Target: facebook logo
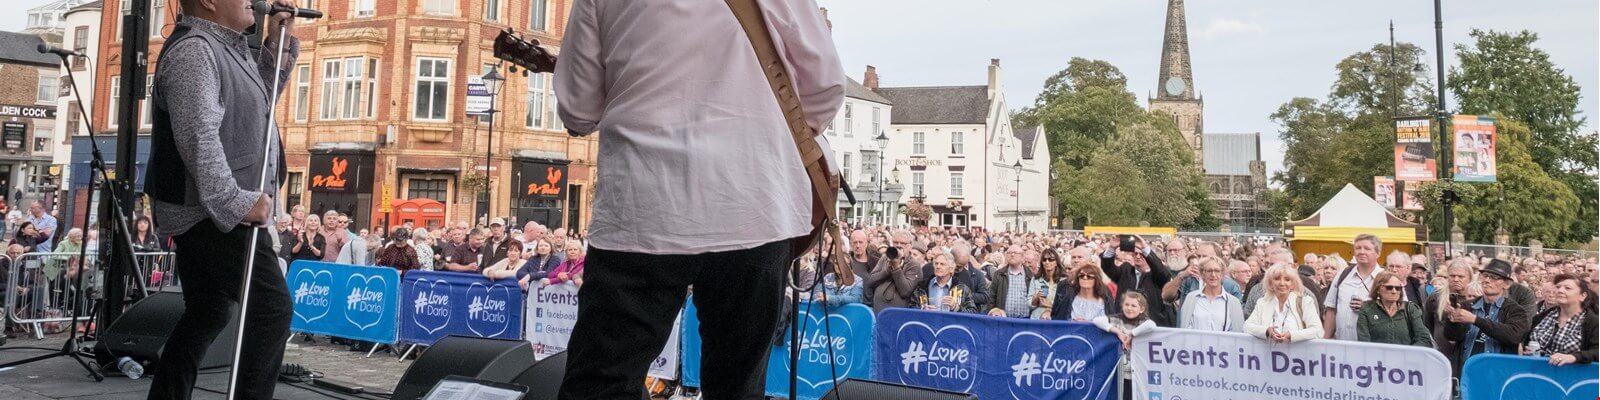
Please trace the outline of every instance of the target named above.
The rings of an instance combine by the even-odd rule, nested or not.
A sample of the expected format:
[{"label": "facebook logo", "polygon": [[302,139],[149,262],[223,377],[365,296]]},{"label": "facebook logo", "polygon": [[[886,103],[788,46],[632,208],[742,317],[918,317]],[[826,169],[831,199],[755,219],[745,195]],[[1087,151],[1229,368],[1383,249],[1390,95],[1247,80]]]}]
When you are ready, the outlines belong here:
[{"label": "facebook logo", "polygon": [[537,308],[536,309],[536,318],[543,318],[543,317],[542,313],[543,309]]},{"label": "facebook logo", "polygon": [[1163,395],[1159,392],[1153,392],[1149,393],[1149,400],[1163,400]]},{"label": "facebook logo", "polygon": [[1161,371],[1148,371],[1148,384],[1153,385],[1161,385]]}]

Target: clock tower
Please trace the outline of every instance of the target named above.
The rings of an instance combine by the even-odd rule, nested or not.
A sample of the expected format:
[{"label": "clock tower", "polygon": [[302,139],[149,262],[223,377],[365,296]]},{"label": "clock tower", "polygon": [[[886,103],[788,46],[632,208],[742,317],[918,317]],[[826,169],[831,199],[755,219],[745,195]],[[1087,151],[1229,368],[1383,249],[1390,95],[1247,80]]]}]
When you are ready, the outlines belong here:
[{"label": "clock tower", "polygon": [[1189,53],[1183,0],[1168,0],[1169,4],[1166,18],[1156,95],[1149,99],[1149,108],[1153,111],[1162,111],[1171,115],[1185,141],[1193,151],[1197,167],[1203,166],[1203,98],[1196,95]]}]

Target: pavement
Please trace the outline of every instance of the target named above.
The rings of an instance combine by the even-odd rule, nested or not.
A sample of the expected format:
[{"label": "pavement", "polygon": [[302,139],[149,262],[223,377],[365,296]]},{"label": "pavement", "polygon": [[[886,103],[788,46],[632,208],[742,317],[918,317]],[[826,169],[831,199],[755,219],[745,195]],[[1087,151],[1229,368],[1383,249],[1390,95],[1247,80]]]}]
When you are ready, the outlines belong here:
[{"label": "pavement", "polygon": [[[95,382],[76,361],[64,356],[44,360],[0,371],[0,399],[20,400],[71,399],[77,400],[144,399],[151,381],[149,377],[133,380],[119,374],[108,374],[104,382]],[[316,343],[305,343],[297,336],[286,347],[284,362],[301,365],[311,370],[322,372],[325,377],[347,382],[362,384],[385,392],[391,391],[412,362],[381,352],[367,358],[365,352],[351,352],[347,347],[328,344],[326,338],[318,337]],[[43,350],[29,349],[24,347],[59,348],[67,336],[63,335],[48,335],[43,341],[19,337],[0,347],[0,364],[47,353]],[[286,400],[315,399],[358,399],[363,398],[306,388],[279,382],[275,397]],[[226,391],[228,375],[225,368],[203,371],[197,378],[197,387],[221,391]],[[223,399],[223,395],[195,390],[194,399]]]}]

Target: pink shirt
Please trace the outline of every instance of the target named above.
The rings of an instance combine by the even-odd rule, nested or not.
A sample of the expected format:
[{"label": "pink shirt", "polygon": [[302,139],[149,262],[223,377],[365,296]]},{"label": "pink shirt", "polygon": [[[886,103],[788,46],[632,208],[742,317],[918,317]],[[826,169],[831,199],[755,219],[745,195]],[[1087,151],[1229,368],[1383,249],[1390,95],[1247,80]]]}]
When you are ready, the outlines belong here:
[{"label": "pink shirt", "polygon": [[[599,131],[598,177],[589,245],[599,249],[656,254],[693,254],[745,249],[809,233],[811,190],[792,137],[745,34],[725,2],[710,0],[609,1],[575,0],[554,75],[559,114],[569,131],[587,133]],[[822,132],[843,103],[845,78],[830,32],[813,0],[759,0],[811,127]],[[826,151],[826,137],[818,135]]]}]

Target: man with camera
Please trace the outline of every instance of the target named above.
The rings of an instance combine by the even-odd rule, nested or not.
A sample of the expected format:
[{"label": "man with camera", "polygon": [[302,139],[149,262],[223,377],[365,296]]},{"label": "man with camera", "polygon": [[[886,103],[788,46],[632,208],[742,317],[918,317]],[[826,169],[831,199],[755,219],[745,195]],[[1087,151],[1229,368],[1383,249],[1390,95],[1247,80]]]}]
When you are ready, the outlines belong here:
[{"label": "man with camera", "polygon": [[[1102,270],[1118,285],[1119,294],[1138,291],[1148,299],[1160,299],[1162,288],[1171,281],[1172,273],[1160,259],[1154,256],[1151,248],[1145,245],[1143,239],[1135,235],[1122,235],[1115,240],[1107,240],[1100,245]],[[1163,327],[1175,327],[1171,307],[1164,301],[1149,301],[1147,313],[1156,324]]]},{"label": "man with camera", "polygon": [[1518,303],[1507,298],[1507,289],[1513,282],[1511,265],[1504,260],[1493,259],[1481,270],[1479,282],[1482,293],[1481,297],[1455,299],[1440,311],[1444,317],[1443,335],[1448,344],[1440,347],[1442,352],[1459,356],[1452,362],[1456,376],[1460,376],[1460,369],[1471,356],[1487,353],[1516,354],[1524,336],[1531,327],[1531,314]]},{"label": "man with camera", "polygon": [[912,306],[914,292],[921,277],[921,266],[912,264],[907,256],[911,253],[914,236],[910,231],[896,230],[891,235],[891,246],[885,248],[884,256],[880,258],[868,276],[866,286],[872,289],[873,308],[875,314],[887,308],[898,307],[908,307]]}]

